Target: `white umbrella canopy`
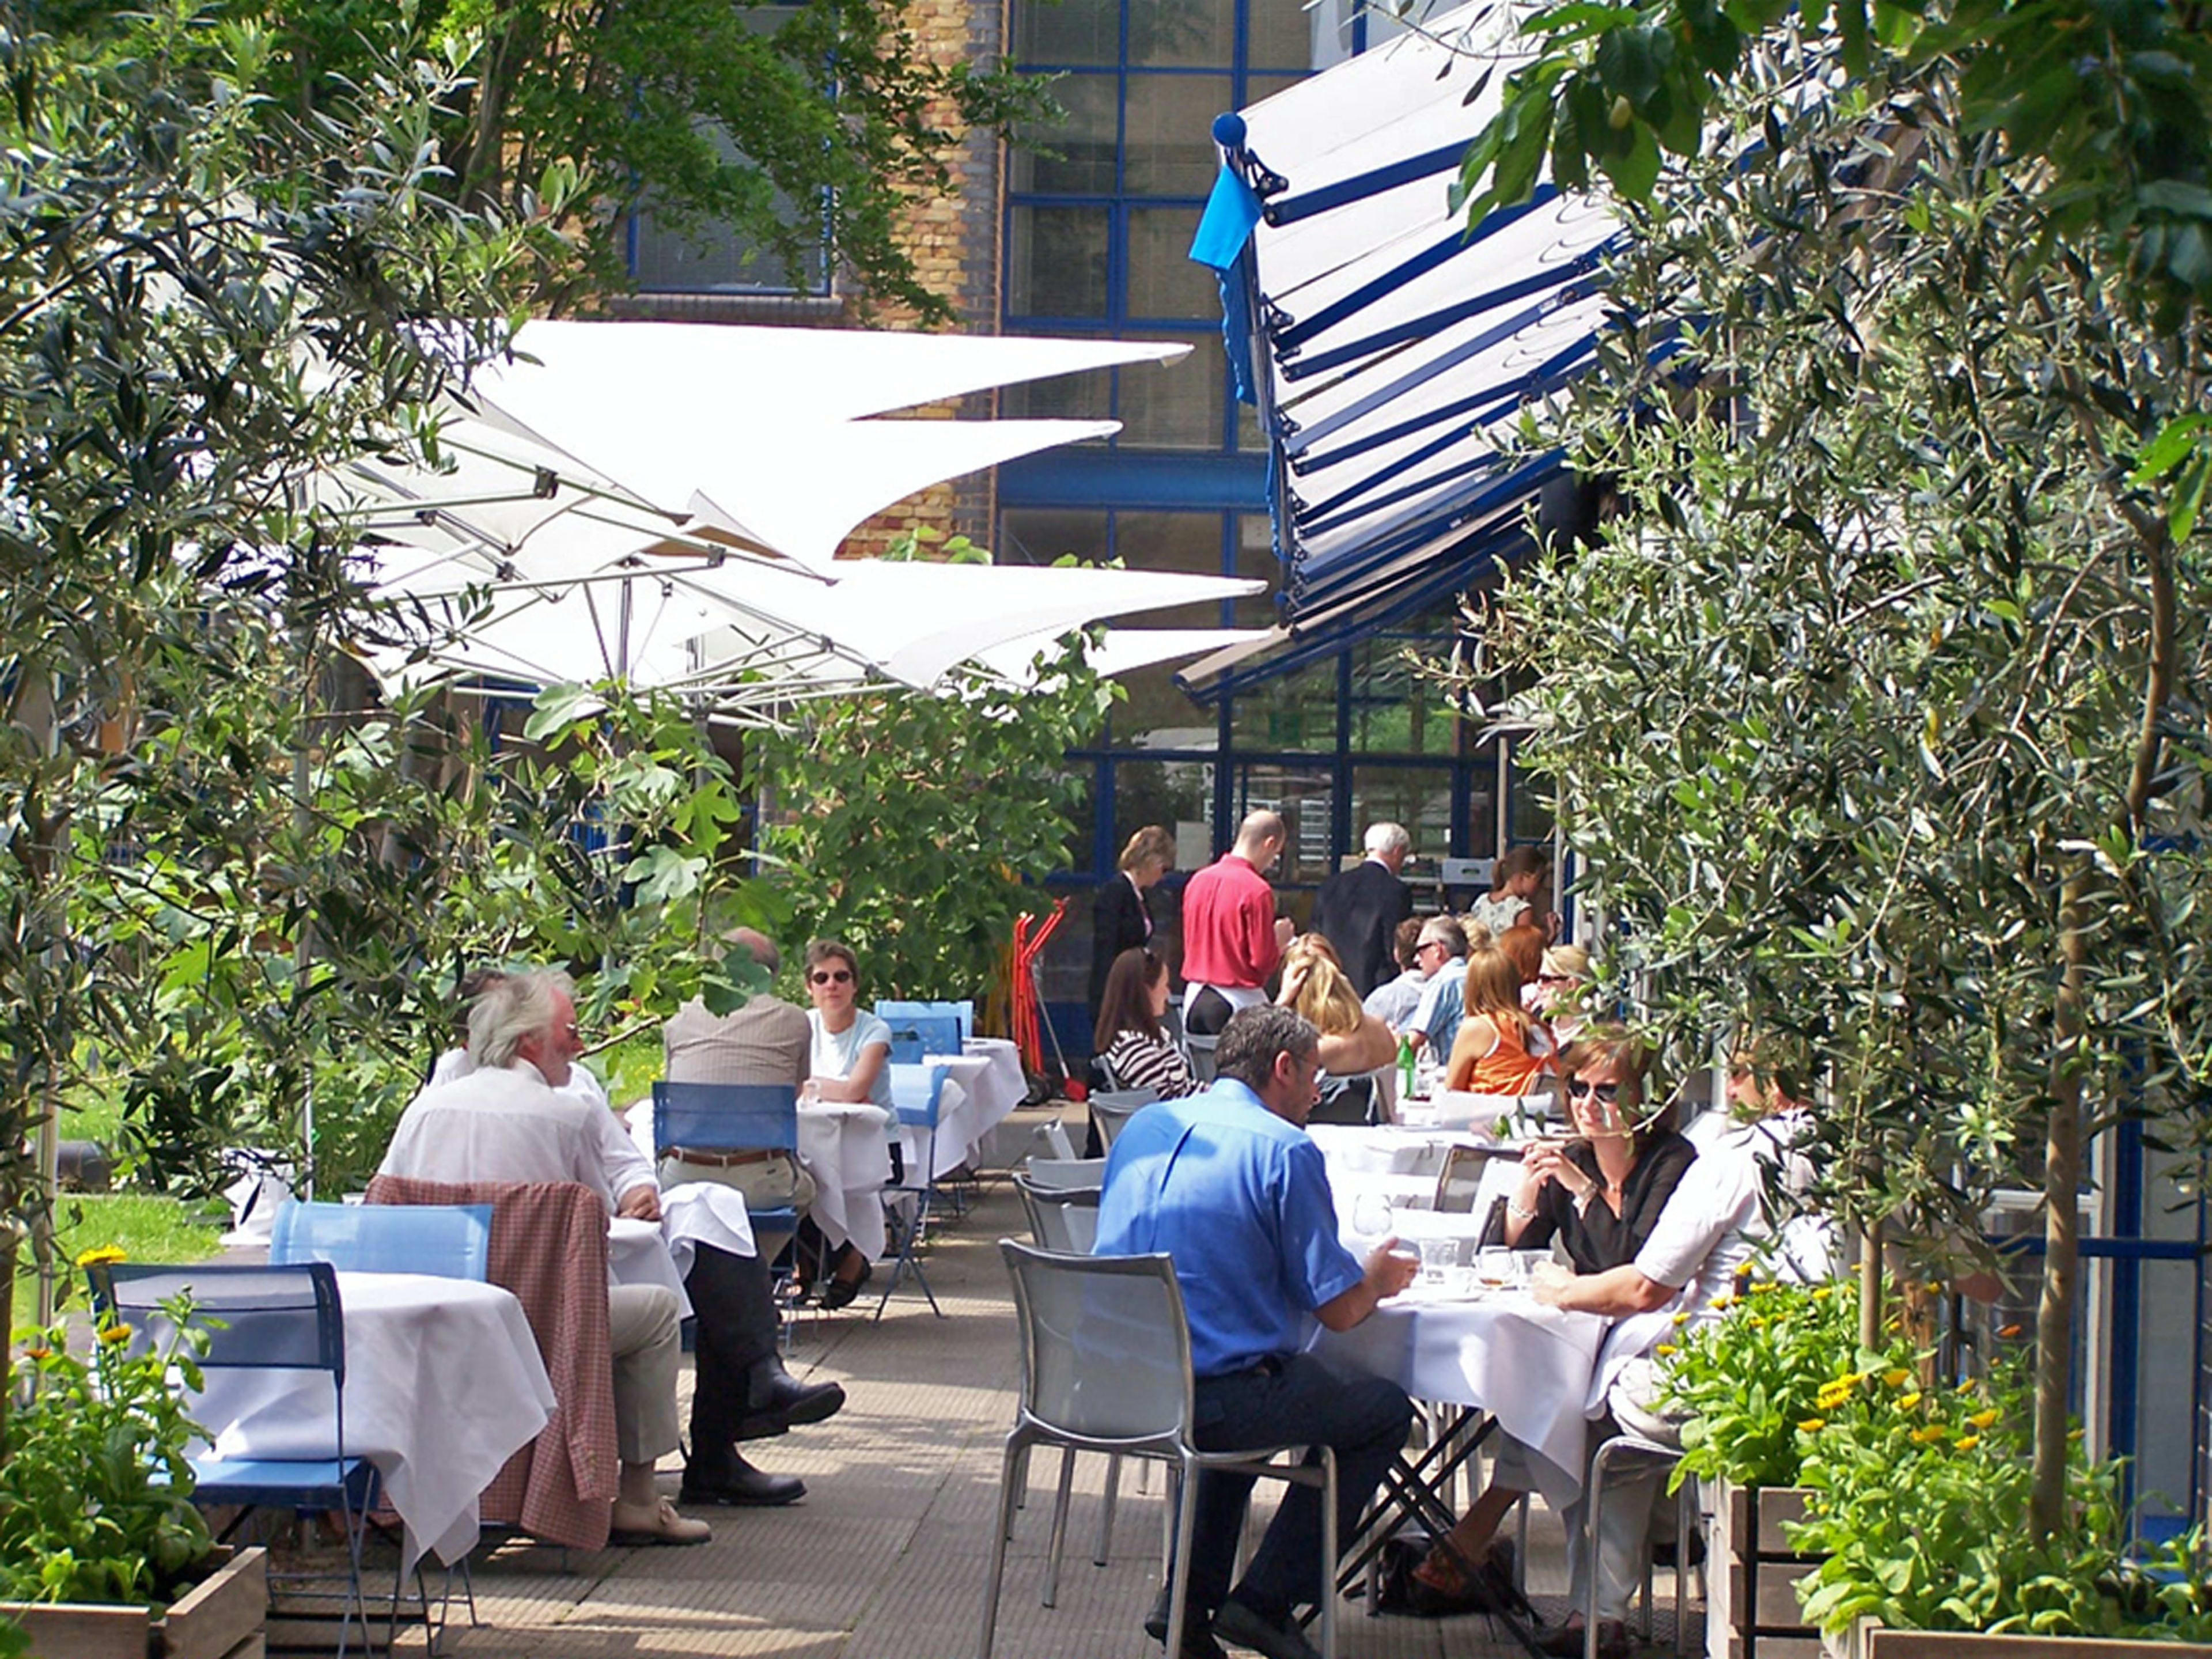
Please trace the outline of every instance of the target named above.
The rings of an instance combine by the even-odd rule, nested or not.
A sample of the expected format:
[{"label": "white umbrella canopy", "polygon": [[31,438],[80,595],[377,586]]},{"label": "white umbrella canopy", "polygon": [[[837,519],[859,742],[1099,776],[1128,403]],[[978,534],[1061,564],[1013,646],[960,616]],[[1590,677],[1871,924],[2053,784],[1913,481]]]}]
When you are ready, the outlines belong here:
[{"label": "white umbrella canopy", "polygon": [[987,387],[1117,364],[1170,362],[1188,354],[1188,345],[621,322],[532,322],[515,336],[516,358],[484,366],[441,413],[438,464],[422,467],[361,462],[323,478],[322,497],[383,535],[489,568],[564,581],[589,573],[610,557],[609,529],[631,547],[660,536],[707,531],[735,547],[823,569],[847,534],[876,513],[933,483],[1058,445],[1112,434],[1112,422],[878,420],[862,418]]}]

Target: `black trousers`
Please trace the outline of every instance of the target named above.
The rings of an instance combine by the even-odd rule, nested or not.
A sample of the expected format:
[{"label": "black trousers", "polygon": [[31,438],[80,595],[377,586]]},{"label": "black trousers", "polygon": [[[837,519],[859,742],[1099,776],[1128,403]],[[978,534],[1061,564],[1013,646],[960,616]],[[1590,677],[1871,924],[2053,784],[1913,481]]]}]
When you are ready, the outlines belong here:
[{"label": "black trousers", "polygon": [[[1405,1444],[1413,1413],[1407,1394],[1387,1378],[1341,1375],[1310,1355],[1297,1354],[1229,1376],[1196,1379],[1194,1439],[1202,1450],[1220,1451],[1298,1443],[1333,1448],[1339,1462],[1339,1538],[1347,1539],[1393,1460]],[[1300,1602],[1317,1606],[1322,1591],[1321,1491],[1312,1486],[1291,1485],[1234,1593],[1237,1600],[1279,1626]],[[1194,1612],[1210,1619],[1230,1593],[1229,1579],[1254,1478],[1208,1472],[1198,1480],[1188,1596]]]},{"label": "black trousers", "polygon": [[1200,1036],[1215,1036],[1220,1032],[1236,1011],[1235,1007],[1212,986],[1206,986],[1188,1004],[1184,1020],[1185,1030],[1191,1034]]},{"label": "black trousers", "polygon": [[696,1316],[695,1387],[690,1420],[692,1456],[716,1456],[732,1446],[737,1425],[746,1410],[750,1376],[757,1365],[775,1355],[780,1325],[766,1261],[741,1255],[700,1243],[684,1284]]}]

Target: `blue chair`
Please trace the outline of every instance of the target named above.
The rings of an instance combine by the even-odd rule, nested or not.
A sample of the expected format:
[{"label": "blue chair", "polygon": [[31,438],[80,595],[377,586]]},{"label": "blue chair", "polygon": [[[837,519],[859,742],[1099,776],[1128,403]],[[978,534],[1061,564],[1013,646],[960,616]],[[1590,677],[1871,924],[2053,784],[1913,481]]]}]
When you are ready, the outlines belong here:
[{"label": "blue chair", "polygon": [[961,1053],[961,1033],[957,1018],[951,1014],[925,1012],[884,1013],[884,1007],[923,1009],[928,1005],[878,1005],[876,1012],[890,1030],[890,1060],[896,1063],[915,1064],[931,1055],[957,1055]]},{"label": "blue chair", "polygon": [[[797,1162],[797,1090],[790,1085],[726,1085],[657,1081],[653,1086],[655,1154],[665,1155],[674,1147],[713,1153],[781,1152]],[[772,1261],[799,1228],[798,1211],[787,1205],[771,1208],[747,1206],[762,1259]]]},{"label": "blue chair", "polygon": [[894,1060],[890,1066],[895,1113],[899,1125],[917,1131],[921,1142],[920,1168],[907,1167],[899,1179],[884,1189],[896,1233],[896,1257],[874,1316],[880,1322],[891,1293],[908,1272],[923,1290],[933,1313],[944,1317],[916,1255],[924,1237],[934,1193],[935,1145],[945,1067],[902,1063]]},{"label": "blue chair", "polygon": [[331,1433],[328,1455],[295,1459],[223,1458],[211,1454],[193,1459],[197,1504],[239,1506],[244,1513],[258,1507],[289,1508],[301,1516],[334,1511],[343,1516],[349,1559],[337,1650],[342,1658],[356,1615],[368,1640],[368,1611],[361,1580],[366,1518],[380,1493],[377,1470],[365,1458],[347,1455],[343,1411],[344,1340],[336,1268],[325,1261],[281,1267],[175,1267],[116,1263],[88,1268],[95,1307],[130,1324],[143,1343],[169,1322],[163,1304],[188,1296],[195,1325],[204,1320],[209,1346],[199,1364],[207,1371],[228,1369],[325,1373],[331,1387]]},{"label": "blue chair", "polygon": [[270,1249],[270,1264],[284,1267],[319,1261],[343,1270],[410,1273],[486,1281],[492,1210],[489,1205],[406,1206],[325,1203],[287,1200],[277,1209]]}]

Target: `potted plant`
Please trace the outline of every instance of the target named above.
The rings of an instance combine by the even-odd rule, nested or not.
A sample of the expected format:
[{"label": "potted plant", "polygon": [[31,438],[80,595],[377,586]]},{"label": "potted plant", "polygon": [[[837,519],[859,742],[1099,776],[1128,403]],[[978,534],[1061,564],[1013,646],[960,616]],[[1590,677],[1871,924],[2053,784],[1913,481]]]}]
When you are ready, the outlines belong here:
[{"label": "potted plant", "polygon": [[1741,1659],[1747,1651],[1776,1659],[1807,1659],[1819,1652],[1819,1634],[1799,1611],[1795,1586],[1812,1571],[1814,1561],[1784,1536],[1784,1526],[1804,1518],[1806,1493],[1797,1482],[1805,1438],[1856,1346],[1856,1309],[1832,1285],[1799,1286],[1755,1281],[1743,1296],[1717,1298],[1722,1317],[1687,1328],[1675,1343],[1662,1345],[1669,1402],[1688,1413],[1674,1486],[1692,1476],[1706,1480],[1712,1493],[1713,1522],[1707,1563],[1708,1652],[1711,1659]]},{"label": "potted plant", "polygon": [[2067,1523],[2045,1534],[2031,1524],[2033,1394],[2019,1370],[1947,1389],[1924,1387],[1906,1368],[1849,1372],[1831,1385],[1827,1409],[1802,1426],[1799,1478],[1807,1494],[1806,1519],[1786,1528],[1791,1545],[1818,1558],[1799,1593],[1831,1645],[1859,1659],[2019,1659],[2094,1652],[2104,1659],[2172,1659],[2183,1653],[2212,1654],[2212,1601],[2199,1537],[2177,1542],[2163,1561],[2140,1563],[2128,1556],[2117,1462],[2088,1461],[2075,1429],[2067,1464]]},{"label": "potted plant", "polygon": [[[238,1659],[259,1652],[267,1604],[264,1552],[216,1547],[191,1499],[194,1480],[186,1449],[198,1435],[174,1383],[198,1387],[197,1357],[206,1341],[181,1305],[172,1308],[167,1341],[133,1352],[131,1327],[105,1315],[95,1322],[88,1355],[70,1351],[66,1327],[29,1332],[19,1363],[34,1373],[36,1387],[28,1401],[9,1414],[6,1461],[0,1464],[0,1624],[16,1627],[34,1659]],[[116,1258],[116,1252],[90,1252],[80,1261]]]}]

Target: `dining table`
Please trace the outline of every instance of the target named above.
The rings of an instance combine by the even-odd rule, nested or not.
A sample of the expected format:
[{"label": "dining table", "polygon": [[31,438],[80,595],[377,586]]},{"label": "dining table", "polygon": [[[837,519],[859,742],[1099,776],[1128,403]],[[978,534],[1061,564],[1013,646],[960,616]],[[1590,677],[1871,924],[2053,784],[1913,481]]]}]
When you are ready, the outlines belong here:
[{"label": "dining table", "polygon": [[[402,1525],[402,1572],[410,1571],[427,1551],[449,1565],[462,1559],[479,1538],[477,1498],[514,1454],[535,1439],[555,1410],[556,1398],[521,1304],[508,1290],[480,1281],[423,1275],[340,1270],[337,1273],[345,1358],[343,1389],[345,1451],[368,1459],[379,1472],[382,1504],[396,1513]],[[224,1458],[301,1459],[328,1456],[333,1428],[331,1383],[325,1374],[275,1370],[222,1369],[204,1372],[205,1385],[189,1407],[214,1453]]]},{"label": "dining table", "polygon": [[[932,1179],[941,1179],[963,1166],[975,1170],[982,1163],[982,1149],[992,1131],[1009,1116],[1027,1096],[1029,1085],[1015,1044],[1003,1038],[972,1037],[964,1039],[961,1053],[924,1054],[920,1064],[944,1068],[945,1080],[939,1103]],[[908,1167],[920,1167],[927,1132],[901,1126]]]}]

